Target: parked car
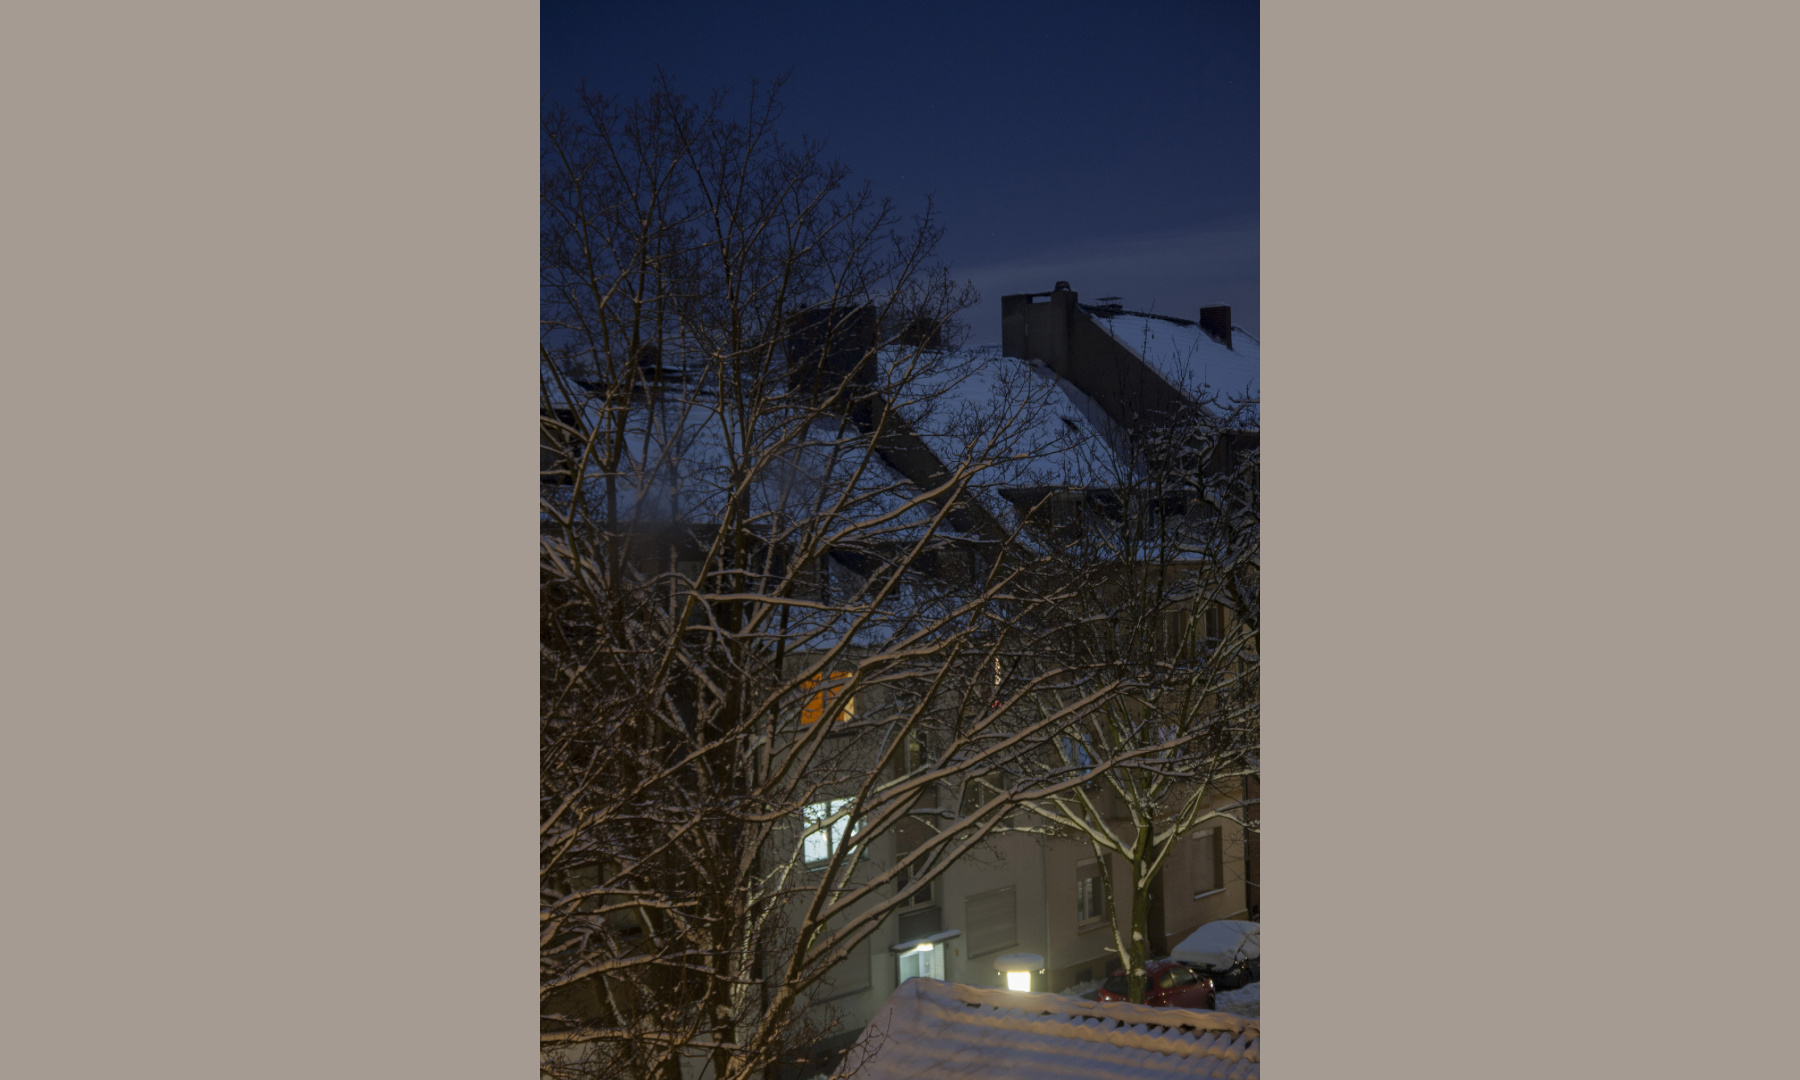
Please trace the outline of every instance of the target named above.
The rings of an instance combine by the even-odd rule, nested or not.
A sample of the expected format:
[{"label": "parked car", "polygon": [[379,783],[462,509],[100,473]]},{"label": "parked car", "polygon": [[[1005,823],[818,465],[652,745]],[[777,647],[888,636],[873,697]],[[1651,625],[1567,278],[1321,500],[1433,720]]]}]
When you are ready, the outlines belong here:
[{"label": "parked car", "polygon": [[[1153,1006],[1170,1006],[1209,1011],[1214,1007],[1215,986],[1212,977],[1182,960],[1164,959],[1149,961],[1145,966],[1149,982],[1144,1003]],[[1128,979],[1122,968],[1114,971],[1103,983],[1097,994],[1098,1001],[1129,1001]]]},{"label": "parked car", "polygon": [[1218,968],[1202,964],[1193,965],[1213,980],[1215,991],[1232,991],[1260,981],[1260,961],[1256,958],[1240,959],[1228,967]]},{"label": "parked car", "polygon": [[1237,920],[1219,920],[1205,924],[1171,950],[1171,957],[1187,963],[1211,977],[1217,990],[1234,990],[1260,980],[1260,925],[1256,922]]}]

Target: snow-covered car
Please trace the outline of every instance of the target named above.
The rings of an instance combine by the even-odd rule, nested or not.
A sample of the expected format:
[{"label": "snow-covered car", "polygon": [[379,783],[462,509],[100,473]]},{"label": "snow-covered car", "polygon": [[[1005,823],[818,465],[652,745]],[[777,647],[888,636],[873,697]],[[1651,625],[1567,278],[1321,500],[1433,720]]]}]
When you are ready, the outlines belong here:
[{"label": "snow-covered car", "polygon": [[1240,920],[1218,920],[1203,925],[1171,950],[1171,958],[1188,964],[1209,976],[1217,990],[1235,990],[1260,980],[1260,923]]},{"label": "snow-covered car", "polygon": [[[1146,964],[1146,972],[1149,982],[1146,991],[1144,1004],[1152,1006],[1167,1006],[1212,1011],[1215,987],[1211,977],[1185,962],[1171,958],[1151,961]],[[1103,1001],[1129,1001],[1128,978],[1122,969],[1116,969],[1104,981],[1097,993],[1097,999]]]}]

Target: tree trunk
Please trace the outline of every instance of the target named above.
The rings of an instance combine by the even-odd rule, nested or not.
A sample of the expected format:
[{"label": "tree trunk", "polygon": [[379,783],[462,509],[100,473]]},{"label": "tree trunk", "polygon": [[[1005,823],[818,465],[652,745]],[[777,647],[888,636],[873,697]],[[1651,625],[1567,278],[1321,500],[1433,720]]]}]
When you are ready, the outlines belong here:
[{"label": "tree trunk", "polygon": [[1150,883],[1149,889],[1146,938],[1150,957],[1155,958],[1167,957],[1169,951],[1166,935],[1164,891],[1164,874],[1160,868]]},{"label": "tree trunk", "polygon": [[[1147,887],[1140,886],[1133,889],[1131,931],[1127,944],[1129,955],[1127,964],[1129,997],[1132,1002],[1142,1004],[1146,998],[1148,986],[1147,974],[1145,969],[1149,942],[1147,938],[1151,890]],[[1142,879],[1134,875],[1134,884]]]}]

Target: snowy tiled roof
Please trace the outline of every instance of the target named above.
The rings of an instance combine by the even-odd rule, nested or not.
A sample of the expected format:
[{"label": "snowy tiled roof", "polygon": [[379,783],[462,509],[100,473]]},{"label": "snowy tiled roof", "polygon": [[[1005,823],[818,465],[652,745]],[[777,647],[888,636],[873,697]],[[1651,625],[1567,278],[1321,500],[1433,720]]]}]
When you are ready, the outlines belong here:
[{"label": "snowy tiled roof", "polygon": [[916,977],[902,984],[874,1016],[836,1074],[866,1080],[910,1080],[917,1077],[979,1077],[985,1080],[1056,1080],[1063,1077],[1120,1078],[1209,1077],[1218,1080],[1255,1080],[1260,1074],[1260,1020],[1222,1013],[1150,1007],[1121,1002],[1092,1002],[1058,995],[986,989]]}]

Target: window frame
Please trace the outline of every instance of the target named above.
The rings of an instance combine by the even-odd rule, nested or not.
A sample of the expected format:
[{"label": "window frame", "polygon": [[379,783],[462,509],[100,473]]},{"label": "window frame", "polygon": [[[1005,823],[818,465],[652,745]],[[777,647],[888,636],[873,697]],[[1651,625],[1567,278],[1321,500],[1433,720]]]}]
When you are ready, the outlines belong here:
[{"label": "window frame", "polygon": [[908,874],[903,870],[896,881],[896,891],[902,896],[896,911],[907,912],[936,905],[938,878],[933,878],[921,884],[915,885],[910,882]]},{"label": "window frame", "polygon": [[[1190,834],[1190,841],[1194,846],[1190,853],[1190,876],[1192,899],[1201,899],[1224,891],[1223,827],[1215,826],[1208,829],[1199,829]],[[1211,865],[1207,867],[1210,883],[1208,888],[1199,888],[1198,873],[1202,856],[1208,857]],[[1210,838],[1210,847],[1205,845]]]},{"label": "window frame", "polygon": [[[1079,931],[1101,925],[1107,920],[1105,879],[1098,859],[1090,859],[1078,863],[1076,869],[1076,924]],[[1089,881],[1093,882],[1093,901],[1094,909],[1092,914],[1084,914],[1084,901],[1088,899],[1086,885]]]}]

